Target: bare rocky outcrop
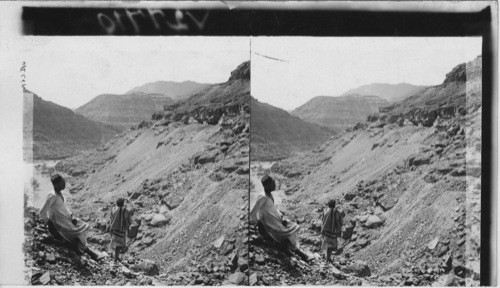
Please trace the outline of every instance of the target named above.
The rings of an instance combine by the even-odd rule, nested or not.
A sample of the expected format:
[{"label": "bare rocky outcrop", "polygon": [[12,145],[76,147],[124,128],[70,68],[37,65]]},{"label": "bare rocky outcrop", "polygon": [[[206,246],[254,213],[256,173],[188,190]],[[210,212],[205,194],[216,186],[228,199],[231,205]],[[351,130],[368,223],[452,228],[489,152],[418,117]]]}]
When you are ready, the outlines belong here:
[{"label": "bare rocky outcrop", "polygon": [[[399,103],[394,104],[390,106],[380,108],[378,113],[368,116],[367,121],[372,123],[378,121],[388,124],[405,120],[409,120],[415,126],[421,125],[425,127],[432,127],[437,120],[453,118],[457,116],[463,116],[478,109],[479,105],[476,101],[466,103],[466,83],[470,87],[475,87],[477,82],[481,80],[481,64],[482,58],[480,56],[473,61],[456,66],[451,72],[447,74],[443,83],[437,86],[429,87]],[[478,92],[469,92],[473,94]]]},{"label": "bare rocky outcrop", "polygon": [[162,123],[179,122],[187,124],[192,120],[202,124],[217,125],[222,117],[234,117],[243,113],[249,113],[249,105],[250,66],[249,62],[245,62],[232,72],[230,77],[226,83],[213,85],[206,89],[177,104],[165,106],[163,111],[157,112],[152,115],[152,119],[158,121],[167,121]]}]

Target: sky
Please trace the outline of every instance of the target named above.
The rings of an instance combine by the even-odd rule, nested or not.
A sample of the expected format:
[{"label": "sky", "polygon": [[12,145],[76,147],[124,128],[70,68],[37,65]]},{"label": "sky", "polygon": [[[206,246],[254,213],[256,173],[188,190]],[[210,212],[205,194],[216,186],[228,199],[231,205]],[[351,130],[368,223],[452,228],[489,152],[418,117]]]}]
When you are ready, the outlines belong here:
[{"label": "sky", "polygon": [[407,83],[415,85],[437,85],[443,82],[446,74],[459,64],[470,61],[481,54],[481,37],[475,37],[283,37],[253,37],[251,44],[252,49],[251,60],[251,95],[261,101],[289,111],[302,105],[315,96],[339,96],[348,90],[372,83],[385,83],[392,84]]},{"label": "sky", "polygon": [[248,37],[139,37],[25,37],[23,56],[26,62],[26,88],[44,99],[74,110],[102,93],[122,94],[138,86],[155,81],[173,81],[180,82],[189,80],[201,83],[221,83],[227,81],[231,72],[242,62],[250,60],[250,41]]}]

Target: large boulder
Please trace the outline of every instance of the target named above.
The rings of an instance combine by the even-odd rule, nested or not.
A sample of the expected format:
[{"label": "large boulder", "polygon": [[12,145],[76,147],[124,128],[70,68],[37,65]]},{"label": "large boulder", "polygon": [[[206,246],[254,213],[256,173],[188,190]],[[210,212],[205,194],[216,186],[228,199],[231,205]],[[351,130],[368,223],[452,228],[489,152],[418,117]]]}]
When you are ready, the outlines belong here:
[{"label": "large boulder", "polygon": [[383,224],[384,222],[381,218],[376,215],[371,215],[369,216],[368,216],[364,225],[365,226],[369,228],[374,228],[379,226]]},{"label": "large boulder", "polygon": [[252,286],[256,285],[258,281],[258,276],[257,272],[252,273],[249,277],[249,285]]},{"label": "large boulder", "polygon": [[457,277],[452,273],[448,273],[450,274],[440,276],[432,285],[434,287],[452,287],[461,286],[461,282],[459,277]]},{"label": "large boulder", "polygon": [[384,212],[389,210],[393,208],[397,203],[398,202],[398,198],[395,197],[383,196],[377,200],[377,204],[382,208]]},{"label": "large boulder", "polygon": [[353,274],[358,277],[366,277],[371,276],[371,272],[366,262],[358,260],[349,265],[343,270],[348,273]]},{"label": "large boulder", "polygon": [[342,238],[347,240],[351,238],[355,227],[355,225],[349,222],[348,224],[342,227]]},{"label": "large boulder", "polygon": [[223,244],[225,239],[224,235],[223,235],[217,239],[213,242],[214,247],[217,249],[219,249],[222,245]]},{"label": "large boulder", "polygon": [[143,194],[139,191],[128,191],[127,193],[129,197],[130,200],[134,200],[140,197]]},{"label": "large boulder", "polygon": [[321,232],[322,225],[322,221],[317,219],[315,220],[313,220],[311,224],[311,229],[319,233]]},{"label": "large boulder", "polygon": [[416,157],[413,161],[413,165],[415,166],[426,165],[430,163],[431,155],[425,154],[426,155],[421,155]]},{"label": "large boulder", "polygon": [[355,198],[356,196],[357,195],[353,192],[347,192],[344,196],[344,198],[348,201],[349,201]]},{"label": "large boulder", "polygon": [[204,164],[208,163],[216,161],[215,160],[215,155],[211,154],[213,153],[205,152],[200,152],[193,157],[193,161],[195,165],[198,164]]},{"label": "large boulder", "polygon": [[159,275],[159,267],[154,261],[147,259],[143,261],[142,261],[138,264],[130,267],[136,272],[140,272],[146,275],[151,276]]},{"label": "large boulder", "polygon": [[150,225],[155,227],[162,226],[163,226],[169,223],[171,219],[171,217],[168,217],[162,214],[154,214],[149,224]]},{"label": "large boulder", "polygon": [[140,224],[138,223],[134,223],[130,225],[128,232],[128,237],[131,238],[135,238],[137,235],[139,230]]},{"label": "large boulder", "polygon": [[228,280],[230,284],[239,285],[245,285],[246,279],[247,278],[245,274],[241,272],[236,272],[229,276]]}]

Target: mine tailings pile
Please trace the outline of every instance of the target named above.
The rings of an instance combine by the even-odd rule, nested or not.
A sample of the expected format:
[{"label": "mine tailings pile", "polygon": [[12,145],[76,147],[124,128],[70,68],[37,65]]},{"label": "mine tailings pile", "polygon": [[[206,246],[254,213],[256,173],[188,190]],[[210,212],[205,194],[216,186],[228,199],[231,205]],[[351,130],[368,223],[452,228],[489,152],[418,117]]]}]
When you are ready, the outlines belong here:
[{"label": "mine tailings pile", "polygon": [[475,285],[479,284],[481,163],[481,77],[482,57],[468,63],[459,65],[452,70],[441,85],[426,88],[406,99],[389,107],[380,108],[380,112],[369,116],[367,120],[333,137],[317,149],[278,162],[270,169],[273,173],[286,176],[285,186],[284,212],[302,223],[300,233],[301,242],[313,252],[319,252],[321,216],[327,200],[334,198],[347,214],[344,221],[343,252],[335,259],[335,265],[340,271],[348,272],[350,261],[361,261],[368,266],[370,273],[366,273],[364,281],[382,285],[465,285]]},{"label": "mine tailings pile", "polygon": [[[249,157],[249,113],[250,67],[247,61],[234,70],[227,82],[213,85],[183,101],[154,114],[150,121],[143,121],[127,131],[121,133],[95,151],[86,153],[61,161],[55,168],[69,175],[68,204],[75,215],[90,223],[92,228],[88,240],[92,247],[104,253],[110,238],[105,232],[108,215],[118,196],[129,199],[127,206],[135,212],[128,252],[124,256],[125,269],[116,273],[129,275],[144,274],[136,265],[146,265],[158,267],[147,274],[163,285],[209,284],[245,284],[248,278],[247,241],[247,224]],[[122,285],[123,276],[107,279],[114,285]],[[96,281],[101,285],[106,282]]]}]

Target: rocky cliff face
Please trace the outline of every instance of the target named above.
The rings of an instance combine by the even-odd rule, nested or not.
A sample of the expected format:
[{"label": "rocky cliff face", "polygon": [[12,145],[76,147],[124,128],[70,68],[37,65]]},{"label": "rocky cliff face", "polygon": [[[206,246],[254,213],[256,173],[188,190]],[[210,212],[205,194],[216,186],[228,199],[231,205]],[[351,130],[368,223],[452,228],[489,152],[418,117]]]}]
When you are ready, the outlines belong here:
[{"label": "rocky cliff face", "polygon": [[[25,156],[30,155],[32,150],[32,159],[38,160],[59,159],[64,158],[85,150],[94,149],[105,143],[117,133],[119,129],[90,120],[66,108],[45,100],[27,90],[24,94],[25,104],[29,103],[29,109],[25,110],[25,114],[31,114],[30,118],[25,116],[24,135]],[[25,122],[30,121],[29,125]]]},{"label": "rocky cliff face", "polygon": [[213,85],[202,91],[193,95],[184,101],[169,105],[165,105],[163,111],[155,113],[152,117],[153,120],[162,120],[166,123],[177,122],[189,123],[191,121],[195,121],[199,123],[206,123],[212,125],[216,125],[221,121],[225,121],[225,118],[230,117],[244,113],[249,113],[250,87],[250,79],[249,62],[245,62],[235,69],[226,83],[218,84]]},{"label": "rocky cliff face", "polygon": [[348,95],[341,97],[318,96],[312,99],[303,105],[292,111],[291,114],[296,116],[307,122],[314,123],[329,128],[337,133],[341,132],[347,128],[351,127],[358,122],[365,120],[367,116],[373,113],[378,112],[378,108],[389,105],[389,102],[379,97],[375,96]]},{"label": "rocky cliff face", "polygon": [[127,92],[126,94],[136,94],[140,93],[149,94],[161,94],[175,100],[182,100],[186,99],[195,94],[209,87],[212,84],[199,83],[191,81],[176,82],[170,81],[158,81],[156,82],[148,83],[138,87],[136,87]]},{"label": "rocky cliff face", "polygon": [[232,72],[230,77],[228,81],[243,80],[250,81],[251,74],[250,71],[250,62],[248,61],[241,64]]},{"label": "rocky cliff face", "polygon": [[384,123],[397,123],[402,126],[405,121],[409,121],[416,125],[421,125],[427,127],[432,127],[438,121],[455,117],[459,115],[464,116],[468,113],[473,112],[479,108],[481,104],[477,97],[470,97],[480,93],[481,62],[483,57],[478,57],[473,61],[456,66],[451,72],[447,74],[443,84],[428,88],[401,102],[390,106],[381,108],[379,113],[370,116],[366,119],[374,125],[384,125]]},{"label": "rocky cliff face", "polygon": [[281,159],[289,156],[297,152],[309,150],[314,148],[322,143],[334,133],[327,128],[304,121],[296,116],[291,115],[287,112],[283,110],[268,104],[261,103],[252,97],[251,104],[251,136],[252,134],[251,151],[252,161],[271,160]]},{"label": "rocky cliff face", "polygon": [[405,83],[395,84],[377,83],[365,85],[352,89],[341,95],[343,96],[352,95],[352,94],[365,95],[372,95],[377,96],[387,101],[392,102],[397,102],[405,99],[421,91],[427,87],[425,86],[418,86]]},{"label": "rocky cliff face", "polygon": [[[337,283],[348,285],[425,285],[449,286],[479,285],[481,197],[481,56],[473,61],[459,66],[448,74],[442,85],[431,87],[397,105],[384,110],[383,119],[361,123],[343,134],[334,136],[317,149],[278,162],[271,167],[270,173],[283,181],[280,192],[284,192],[281,208],[287,216],[301,225],[299,236],[302,247],[312,254],[319,252],[321,216],[328,200],[333,198],[346,214],[341,242],[343,250],[334,259],[335,271],[324,274],[320,259],[313,266],[305,266],[293,258],[289,261],[294,268],[271,268],[286,267],[285,261],[273,265],[256,259],[274,257],[258,235],[252,236],[251,244],[256,260],[250,262],[253,271],[259,271],[264,282],[276,285],[285,279],[286,284],[326,284]],[[317,275],[312,277],[302,275]]]},{"label": "rocky cliff face", "polygon": [[121,130],[126,129],[141,122],[141,121],[150,119],[151,114],[162,109],[163,105],[169,104],[175,101],[161,94],[152,94],[136,93],[134,94],[126,94],[122,95],[104,94],[96,97],[86,104],[76,109],[75,112],[95,121],[115,126]]}]

